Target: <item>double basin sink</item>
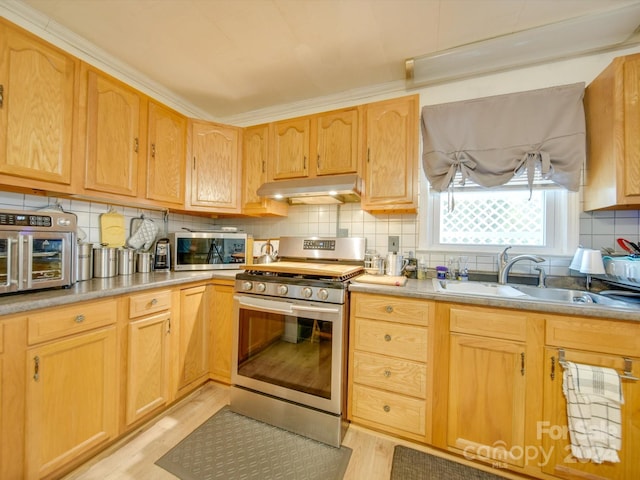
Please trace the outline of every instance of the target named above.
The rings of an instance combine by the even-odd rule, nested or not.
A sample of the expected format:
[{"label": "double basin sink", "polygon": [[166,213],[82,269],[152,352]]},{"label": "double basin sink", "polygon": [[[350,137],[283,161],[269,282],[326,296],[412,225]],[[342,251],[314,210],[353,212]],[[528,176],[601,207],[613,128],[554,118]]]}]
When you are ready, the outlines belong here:
[{"label": "double basin sink", "polygon": [[511,299],[534,300],[567,304],[598,304],[606,306],[629,308],[638,308],[638,305],[631,304],[626,302],[613,299],[603,295],[584,291],[558,288],[541,288],[529,285],[503,285],[495,283],[466,281],[459,281],[432,279],[435,292],[449,294],[473,295]]}]

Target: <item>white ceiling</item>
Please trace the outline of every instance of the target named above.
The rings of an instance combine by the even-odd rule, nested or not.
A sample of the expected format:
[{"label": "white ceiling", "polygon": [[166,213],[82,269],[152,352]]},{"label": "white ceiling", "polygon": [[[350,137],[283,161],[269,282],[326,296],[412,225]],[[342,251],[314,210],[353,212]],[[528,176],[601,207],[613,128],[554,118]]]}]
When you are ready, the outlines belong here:
[{"label": "white ceiling", "polygon": [[602,12],[638,2],[633,0],[21,0],[43,14],[47,22],[52,20],[118,59],[214,119],[223,119],[274,106],[339,95],[362,89],[397,87],[403,83],[405,59],[504,34],[587,14]]}]

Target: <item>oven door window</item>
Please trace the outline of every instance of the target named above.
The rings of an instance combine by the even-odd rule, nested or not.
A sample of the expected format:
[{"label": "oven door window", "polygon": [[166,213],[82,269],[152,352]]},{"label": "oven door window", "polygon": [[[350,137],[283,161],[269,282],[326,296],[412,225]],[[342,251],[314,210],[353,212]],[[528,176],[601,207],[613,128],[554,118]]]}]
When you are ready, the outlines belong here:
[{"label": "oven door window", "polygon": [[64,238],[33,238],[31,257],[31,277],[34,282],[57,280],[64,279]]},{"label": "oven door window", "polygon": [[333,334],[333,322],[288,315],[240,309],[238,355],[238,375],[260,381],[327,399],[331,399],[331,377]]}]

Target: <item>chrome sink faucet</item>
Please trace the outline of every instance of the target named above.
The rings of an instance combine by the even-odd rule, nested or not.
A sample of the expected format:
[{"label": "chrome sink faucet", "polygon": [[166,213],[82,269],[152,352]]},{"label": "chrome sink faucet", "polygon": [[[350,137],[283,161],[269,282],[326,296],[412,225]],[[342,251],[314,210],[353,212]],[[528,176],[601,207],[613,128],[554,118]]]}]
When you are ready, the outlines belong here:
[{"label": "chrome sink faucet", "polygon": [[513,265],[518,262],[524,260],[529,260],[538,263],[544,262],[546,260],[541,257],[533,255],[520,255],[516,256],[509,260],[507,251],[513,247],[508,246],[500,253],[499,258],[498,284],[506,284],[507,282],[509,273]]}]

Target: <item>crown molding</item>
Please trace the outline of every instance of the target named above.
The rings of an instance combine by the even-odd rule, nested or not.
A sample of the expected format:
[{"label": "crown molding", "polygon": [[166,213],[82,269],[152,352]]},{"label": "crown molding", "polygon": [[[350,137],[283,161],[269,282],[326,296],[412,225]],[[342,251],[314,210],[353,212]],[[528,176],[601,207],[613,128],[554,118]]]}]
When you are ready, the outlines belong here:
[{"label": "crown molding", "polygon": [[216,117],[187,101],[172,91],[152,80],[131,66],[125,63],[26,4],[18,0],[0,0],[0,15],[39,37],[113,76],[172,108],[189,117],[242,127],[324,111],[332,110],[407,94],[406,83],[402,80],[350,90],[340,93],[255,110],[225,117]]}]

